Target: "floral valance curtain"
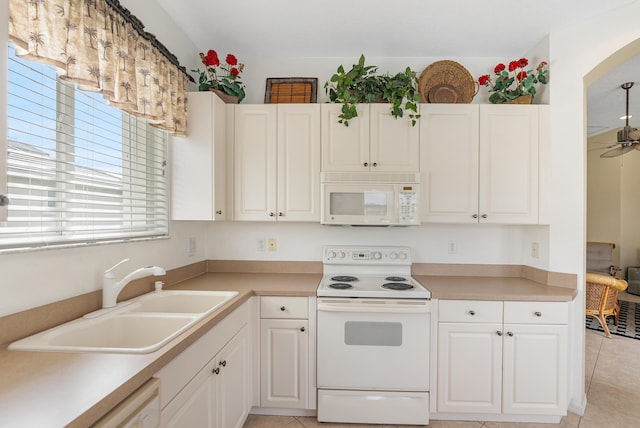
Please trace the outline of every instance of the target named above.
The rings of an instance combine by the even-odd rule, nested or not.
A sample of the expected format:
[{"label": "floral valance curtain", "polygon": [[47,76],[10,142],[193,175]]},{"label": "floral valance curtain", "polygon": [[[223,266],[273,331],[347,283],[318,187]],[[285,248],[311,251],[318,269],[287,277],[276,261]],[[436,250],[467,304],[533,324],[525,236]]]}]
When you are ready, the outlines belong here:
[{"label": "floral valance curtain", "polygon": [[[80,88],[100,92],[114,105],[134,115],[147,118],[156,126],[177,135],[184,135],[186,131],[186,112],[187,76],[179,66],[175,64],[153,43],[134,26],[135,17],[131,16],[127,19],[117,10],[112,7],[114,0],[10,0],[9,38],[16,46],[16,51],[20,56],[57,67],[61,78],[78,83]],[[140,21],[136,27],[142,28]]]}]

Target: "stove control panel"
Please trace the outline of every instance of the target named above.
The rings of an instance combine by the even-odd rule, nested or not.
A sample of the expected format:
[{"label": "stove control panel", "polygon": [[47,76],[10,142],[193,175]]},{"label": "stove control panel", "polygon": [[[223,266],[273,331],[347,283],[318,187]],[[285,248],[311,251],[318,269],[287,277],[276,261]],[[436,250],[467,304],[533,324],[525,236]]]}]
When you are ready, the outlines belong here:
[{"label": "stove control panel", "polygon": [[411,253],[409,247],[382,246],[378,247],[325,246],[324,248],[323,263],[328,264],[377,264],[386,265],[393,264],[404,265],[411,264]]}]

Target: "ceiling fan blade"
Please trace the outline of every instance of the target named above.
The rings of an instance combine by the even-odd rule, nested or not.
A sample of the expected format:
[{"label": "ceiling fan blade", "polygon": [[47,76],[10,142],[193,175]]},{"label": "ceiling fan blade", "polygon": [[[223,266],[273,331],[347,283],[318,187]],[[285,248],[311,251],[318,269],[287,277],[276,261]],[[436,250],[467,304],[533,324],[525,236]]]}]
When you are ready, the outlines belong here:
[{"label": "ceiling fan blade", "polygon": [[607,151],[600,155],[601,158],[607,158],[620,156],[634,149],[637,144],[631,144],[633,145],[629,145],[621,146],[617,148]]}]

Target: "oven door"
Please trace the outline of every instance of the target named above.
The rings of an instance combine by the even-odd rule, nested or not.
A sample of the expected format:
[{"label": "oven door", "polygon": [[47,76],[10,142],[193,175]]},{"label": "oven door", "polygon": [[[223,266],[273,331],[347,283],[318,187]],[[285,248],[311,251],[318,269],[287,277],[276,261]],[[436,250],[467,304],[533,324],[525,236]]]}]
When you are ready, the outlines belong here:
[{"label": "oven door", "polygon": [[317,303],[317,388],[365,390],[410,391],[429,391],[429,355],[431,304],[429,300],[350,298],[318,298]]}]

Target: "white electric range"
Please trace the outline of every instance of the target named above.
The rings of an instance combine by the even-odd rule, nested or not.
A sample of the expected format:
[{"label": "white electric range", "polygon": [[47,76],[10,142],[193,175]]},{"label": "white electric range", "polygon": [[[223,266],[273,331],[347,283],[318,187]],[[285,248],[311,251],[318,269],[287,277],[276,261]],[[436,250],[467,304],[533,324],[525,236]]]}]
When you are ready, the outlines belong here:
[{"label": "white electric range", "polygon": [[431,292],[411,277],[411,250],[407,247],[375,246],[328,246],[323,249],[323,277],[317,289],[317,350],[318,420],[323,422],[395,424],[427,424],[429,419],[429,355],[431,308]]}]

